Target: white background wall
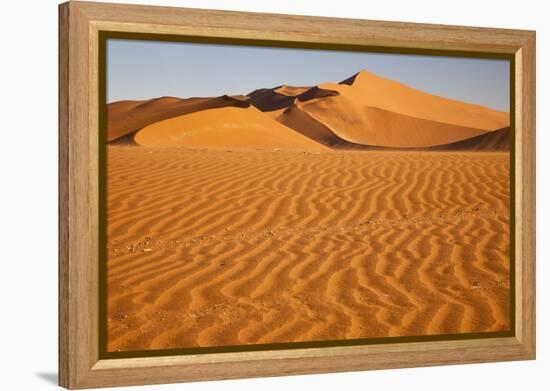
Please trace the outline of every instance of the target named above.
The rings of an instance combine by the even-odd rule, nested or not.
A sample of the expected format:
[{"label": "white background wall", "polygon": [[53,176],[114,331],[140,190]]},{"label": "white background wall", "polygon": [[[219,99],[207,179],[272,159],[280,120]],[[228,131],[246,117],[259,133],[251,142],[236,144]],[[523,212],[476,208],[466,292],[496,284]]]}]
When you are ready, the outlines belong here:
[{"label": "white background wall", "polygon": [[[57,369],[57,1],[52,0],[1,1],[0,116],[0,301],[0,359],[2,366],[0,373],[0,390],[37,390],[54,389]],[[549,20],[544,1],[418,0],[412,1],[292,0],[151,0],[145,1],[133,0],[134,3],[250,11],[481,26],[530,29],[537,30],[537,92],[538,110],[537,121],[538,277],[537,297],[538,361],[470,365],[262,379],[199,383],[148,387],[138,389],[206,391],[217,389],[231,390],[330,389],[431,390],[487,390],[548,389],[550,383],[549,306],[548,302],[550,279],[549,271],[550,187],[548,180],[550,138],[548,124]]]}]

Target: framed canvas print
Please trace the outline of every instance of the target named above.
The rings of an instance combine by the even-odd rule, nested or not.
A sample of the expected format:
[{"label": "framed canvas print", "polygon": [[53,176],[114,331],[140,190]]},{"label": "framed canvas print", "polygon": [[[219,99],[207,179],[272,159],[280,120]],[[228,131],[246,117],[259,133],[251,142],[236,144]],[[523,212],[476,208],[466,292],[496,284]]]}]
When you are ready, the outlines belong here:
[{"label": "framed canvas print", "polygon": [[60,386],[81,388],[529,359],[535,359],[535,32],[528,31],[80,2],[60,4]]}]

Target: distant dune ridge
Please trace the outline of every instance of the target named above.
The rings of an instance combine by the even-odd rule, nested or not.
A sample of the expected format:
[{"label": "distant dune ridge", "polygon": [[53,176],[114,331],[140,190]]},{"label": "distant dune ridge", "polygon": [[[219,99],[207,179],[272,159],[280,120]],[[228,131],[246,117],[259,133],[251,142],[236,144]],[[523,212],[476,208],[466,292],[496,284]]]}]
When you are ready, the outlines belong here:
[{"label": "distant dune ridge", "polygon": [[228,140],[227,148],[268,148],[322,150],[328,147],[334,149],[422,149],[504,151],[509,150],[509,114],[481,106],[449,99],[424,92],[364,70],[338,83],[322,83],[313,87],[284,85],[254,90],[246,96],[231,96],[188,98],[165,97],[143,101],[119,101],[108,105],[107,142],[151,146],[223,147],[222,143]]}]

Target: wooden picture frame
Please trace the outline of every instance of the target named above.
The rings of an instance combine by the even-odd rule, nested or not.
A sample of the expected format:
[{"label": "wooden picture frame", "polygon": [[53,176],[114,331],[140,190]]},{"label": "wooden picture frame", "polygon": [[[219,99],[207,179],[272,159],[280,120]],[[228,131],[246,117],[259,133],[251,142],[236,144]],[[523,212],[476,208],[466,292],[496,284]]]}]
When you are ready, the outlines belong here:
[{"label": "wooden picture frame", "polygon": [[[535,31],[470,27],[234,12],[70,1],[59,5],[59,384],[69,389],[192,381],[439,365],[535,359]],[[512,76],[515,108],[510,118],[515,129],[515,240],[511,247],[515,250],[515,329],[512,336],[497,338],[452,340],[312,348],[151,357],[99,359],[99,268],[98,264],[100,232],[98,223],[99,149],[98,132],[100,119],[98,58],[100,49],[99,40],[101,31],[108,31],[201,37],[207,39],[237,39],[324,45],[355,45],[363,47],[382,47],[400,52],[437,51],[507,54],[515,63],[515,72]]]}]

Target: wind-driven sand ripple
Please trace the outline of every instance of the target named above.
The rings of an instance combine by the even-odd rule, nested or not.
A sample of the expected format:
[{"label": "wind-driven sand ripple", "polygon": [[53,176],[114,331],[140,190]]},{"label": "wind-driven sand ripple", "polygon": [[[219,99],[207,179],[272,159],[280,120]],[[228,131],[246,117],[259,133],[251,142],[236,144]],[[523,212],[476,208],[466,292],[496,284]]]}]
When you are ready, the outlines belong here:
[{"label": "wind-driven sand ripple", "polygon": [[109,145],[107,186],[108,230],[107,282],[108,286],[108,350],[118,351],[212,346],[509,330],[510,220],[509,153],[489,152],[280,151],[218,151]]}]

